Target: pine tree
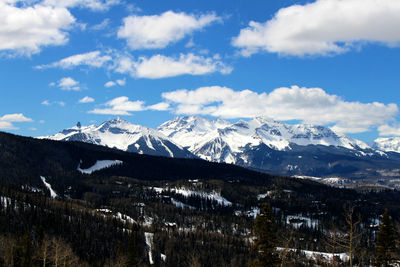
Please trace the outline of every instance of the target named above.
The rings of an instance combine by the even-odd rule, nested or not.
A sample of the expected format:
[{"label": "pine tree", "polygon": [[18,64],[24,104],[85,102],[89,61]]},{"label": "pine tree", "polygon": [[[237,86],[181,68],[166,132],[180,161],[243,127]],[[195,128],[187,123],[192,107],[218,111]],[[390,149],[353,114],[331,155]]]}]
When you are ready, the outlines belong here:
[{"label": "pine tree", "polygon": [[257,217],[255,221],[254,231],[256,238],[252,247],[252,251],[257,255],[255,260],[250,262],[249,266],[277,266],[279,263],[278,253],[277,255],[276,248],[277,238],[275,234],[275,224],[273,214],[273,212],[268,203],[264,203],[262,206],[261,213]]},{"label": "pine tree", "polygon": [[382,218],[381,223],[377,237],[376,248],[376,262],[377,266],[389,266],[390,262],[394,259],[395,245],[396,247],[395,240],[395,230],[391,219],[389,216],[387,208],[384,213]]}]

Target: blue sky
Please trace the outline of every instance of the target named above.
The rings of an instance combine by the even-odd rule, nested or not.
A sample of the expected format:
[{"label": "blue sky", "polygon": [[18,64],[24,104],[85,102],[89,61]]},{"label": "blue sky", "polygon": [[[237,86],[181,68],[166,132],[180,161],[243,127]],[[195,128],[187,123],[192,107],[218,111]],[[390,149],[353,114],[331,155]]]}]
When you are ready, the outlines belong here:
[{"label": "blue sky", "polygon": [[80,121],[83,125],[96,124],[117,116],[138,124],[154,127],[175,116],[188,115],[203,115],[211,118],[220,117],[234,121],[259,116],[266,116],[280,121],[301,122],[330,126],[335,130],[369,142],[380,136],[400,136],[399,116],[400,88],[399,70],[400,54],[400,2],[396,0],[320,0],[314,1],[274,0],[270,1],[240,0],[199,1],[57,0],[0,0],[0,130],[28,136],[37,136],[53,134]]}]

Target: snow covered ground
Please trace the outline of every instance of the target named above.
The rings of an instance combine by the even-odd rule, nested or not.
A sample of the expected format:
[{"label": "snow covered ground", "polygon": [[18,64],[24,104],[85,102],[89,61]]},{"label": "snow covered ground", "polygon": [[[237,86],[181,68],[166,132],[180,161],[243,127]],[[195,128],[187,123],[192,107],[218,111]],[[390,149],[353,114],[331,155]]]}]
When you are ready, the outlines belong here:
[{"label": "snow covered ground", "polygon": [[186,197],[195,196],[205,199],[216,201],[219,205],[224,206],[232,206],[232,202],[229,201],[218,193],[216,192],[208,193],[196,191],[181,187],[182,188],[165,188],[155,187],[151,187],[149,188],[153,190],[160,194],[165,191],[170,191],[174,193],[179,194]]},{"label": "snow covered ground", "polygon": [[172,198],[171,199],[171,203],[175,206],[183,209],[186,208],[194,210],[195,208],[195,207],[185,204]]},{"label": "snow covered ground", "polygon": [[[349,261],[349,257],[347,253],[337,253],[333,254],[331,253],[314,251],[304,250],[299,250],[291,248],[289,248],[287,249],[291,252],[295,252],[299,251],[302,253],[304,253],[307,258],[312,259],[322,258],[326,260],[331,260],[333,255],[340,258],[340,260],[345,262]],[[279,251],[283,251],[285,248],[278,247],[277,250]]]},{"label": "snow covered ground", "polygon": [[317,227],[319,223],[318,220],[312,219],[308,217],[300,215],[288,215],[286,218],[286,223],[292,225],[295,229],[302,227],[300,226],[304,226],[308,228],[315,228]]},{"label": "snow covered ground", "polygon": [[57,193],[52,189],[51,185],[47,182],[46,183],[46,178],[42,176],[40,176],[41,179],[46,187],[49,189],[51,197],[54,198],[58,197]]},{"label": "snow covered ground", "polygon": [[154,233],[145,232],[144,234],[145,236],[145,240],[148,251],[149,261],[152,266],[154,263],[152,252],[153,242]]},{"label": "snow covered ground", "polygon": [[0,196],[0,202],[3,207],[6,208],[10,205],[11,205],[11,198],[6,197],[2,196]]},{"label": "snow covered ground", "polygon": [[96,171],[107,168],[111,167],[111,166],[123,164],[123,162],[119,160],[98,160],[94,165],[87,169],[81,169],[79,164],[78,168],[77,166],[77,170],[85,174],[90,174]]}]

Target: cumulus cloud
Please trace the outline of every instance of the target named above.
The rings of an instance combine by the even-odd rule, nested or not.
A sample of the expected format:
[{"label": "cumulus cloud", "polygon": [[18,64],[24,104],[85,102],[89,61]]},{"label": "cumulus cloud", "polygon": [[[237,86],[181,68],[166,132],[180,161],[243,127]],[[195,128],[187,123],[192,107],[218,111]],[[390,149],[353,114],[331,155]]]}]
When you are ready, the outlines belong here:
[{"label": "cumulus cloud", "polygon": [[46,6],[39,3],[31,6],[17,5],[17,1],[0,1],[0,50],[13,51],[22,54],[30,54],[39,53],[44,46],[56,46],[65,44],[68,40],[68,35],[66,31],[72,27],[76,20],[67,9],[58,7]]},{"label": "cumulus cloud", "polygon": [[170,57],[158,54],[149,58],[145,57],[141,57],[136,61],[129,57],[120,57],[116,62],[116,66],[115,71],[121,73],[130,73],[132,77],[141,78],[157,79],[161,78],[172,77],[186,74],[193,75],[202,75],[215,72],[219,72],[223,74],[231,74],[232,68],[226,65],[220,60],[218,55],[211,57],[198,56],[191,53],[187,54],[182,54],[178,57]]},{"label": "cumulus cloud", "polygon": [[115,81],[109,81],[104,84],[104,86],[108,88],[111,87],[118,85],[120,86],[124,86],[126,83],[126,79],[119,79]]},{"label": "cumulus cloud", "polygon": [[214,13],[199,15],[187,14],[182,12],[180,13],[176,13],[172,11],[168,11],[160,15],[142,16],[132,15],[124,18],[123,23],[118,32],[118,37],[126,40],[129,47],[134,50],[139,49],[154,49],[163,48],[182,39],[186,36],[197,30],[200,30],[214,22],[223,20]]},{"label": "cumulus cloud", "polygon": [[[127,73],[136,78],[144,78],[155,79],[178,76],[187,74],[192,75],[202,75],[217,72],[224,74],[228,74],[232,72],[233,68],[227,65],[223,62],[218,54],[212,56],[201,56],[190,53],[177,56],[168,56],[157,54],[150,57],[143,57],[135,58],[128,53],[123,53],[113,50],[107,51],[94,51],[87,53],[74,55],[49,64],[41,65],[35,67],[36,69],[55,68],[69,69],[83,65],[98,68],[103,67],[107,70],[125,74]],[[126,82],[125,78],[114,81],[110,81],[105,84],[105,87],[111,87],[117,85],[123,86]]]},{"label": "cumulus cloud", "polygon": [[79,82],[70,77],[63,77],[65,78],[61,78],[56,84],[58,88],[59,87],[61,90],[72,91],[77,91],[81,90],[81,86],[80,86]]},{"label": "cumulus cloud", "polygon": [[103,11],[107,10],[113,5],[119,4],[121,2],[118,0],[45,0],[41,3],[44,5],[57,7],[70,8],[78,7],[83,8],[88,8],[92,10],[93,11]]},{"label": "cumulus cloud", "polygon": [[400,136],[400,124],[398,123],[397,123],[393,125],[385,124],[378,127],[378,131],[380,136]]},{"label": "cumulus cloud", "polygon": [[104,86],[104,87],[108,88],[111,87],[116,86],[116,83],[113,81],[109,81],[105,83]]},{"label": "cumulus cloud", "polygon": [[77,102],[81,103],[91,103],[95,101],[94,98],[87,96],[84,97]]},{"label": "cumulus cloud", "polygon": [[16,123],[26,122],[30,122],[34,121],[32,119],[25,116],[21,113],[16,113],[14,114],[7,114],[0,117],[0,129],[3,130],[15,130],[19,129],[13,124]]},{"label": "cumulus cloud", "polygon": [[395,104],[384,104],[376,102],[370,103],[350,102],[346,101],[335,95],[329,94],[320,88],[302,88],[295,86],[278,88],[269,93],[258,93],[250,90],[236,91],[227,87],[214,86],[210,87],[202,87],[195,90],[187,90],[185,89],[162,93],[162,97],[173,107],[175,113],[180,114],[196,114],[227,118],[249,118],[259,116],[266,116],[280,121],[299,120],[308,123],[333,126],[334,129],[343,133],[355,133],[369,131],[372,127],[376,127],[387,121],[391,121],[398,112],[398,106]]},{"label": "cumulus cloud", "polygon": [[272,19],[262,23],[251,21],[248,27],[241,30],[239,35],[232,40],[232,44],[241,49],[242,55],[247,56],[262,51],[298,56],[311,55],[332,55],[346,52],[353,47],[365,43],[379,43],[388,46],[398,46],[400,42],[400,15],[400,1],[386,0],[319,0],[305,5],[293,5],[279,10]]},{"label": "cumulus cloud", "polygon": [[56,62],[54,62],[49,64],[36,66],[37,69],[54,68],[70,69],[81,65],[84,65],[98,68],[104,66],[105,63],[110,61],[112,60],[111,56],[107,55],[101,55],[101,51],[94,51],[86,53],[73,55]]},{"label": "cumulus cloud", "polygon": [[153,105],[148,106],[147,109],[152,110],[160,111],[164,111],[168,110],[170,106],[169,103],[163,102],[158,103]]},{"label": "cumulus cloud", "polygon": [[169,103],[163,102],[148,106],[145,106],[145,102],[137,100],[138,101],[133,101],[129,100],[129,98],[125,96],[121,96],[113,99],[101,105],[105,108],[96,108],[87,112],[92,114],[115,115],[128,115],[128,116],[132,115],[132,112],[144,111],[147,110],[164,111],[169,109]]},{"label": "cumulus cloud", "polygon": [[104,104],[105,108],[100,108],[94,109],[88,112],[89,113],[95,114],[112,115],[132,115],[131,112],[137,111],[141,111],[145,110],[144,103],[143,101],[130,101],[128,97],[124,96],[123,96],[112,99]]}]

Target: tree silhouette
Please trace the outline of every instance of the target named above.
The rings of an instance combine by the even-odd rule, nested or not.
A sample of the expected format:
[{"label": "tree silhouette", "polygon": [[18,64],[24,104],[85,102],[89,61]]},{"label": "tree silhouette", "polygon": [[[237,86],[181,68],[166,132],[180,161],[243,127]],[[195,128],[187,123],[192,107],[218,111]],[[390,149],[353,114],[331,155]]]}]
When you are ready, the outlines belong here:
[{"label": "tree silhouette", "polygon": [[395,240],[395,230],[387,209],[386,209],[384,213],[382,218],[381,223],[377,237],[376,248],[376,262],[377,266],[389,266],[391,261],[394,259],[395,245],[396,247]]},{"label": "tree silhouette", "polygon": [[251,261],[248,266],[277,266],[279,263],[279,258],[276,249],[277,238],[275,234],[275,224],[274,219],[273,212],[268,203],[264,203],[262,206],[261,212],[256,218],[254,227],[254,231],[256,238],[252,247],[252,252],[256,254],[256,259]]}]

